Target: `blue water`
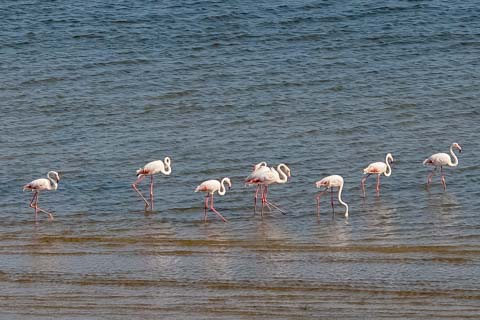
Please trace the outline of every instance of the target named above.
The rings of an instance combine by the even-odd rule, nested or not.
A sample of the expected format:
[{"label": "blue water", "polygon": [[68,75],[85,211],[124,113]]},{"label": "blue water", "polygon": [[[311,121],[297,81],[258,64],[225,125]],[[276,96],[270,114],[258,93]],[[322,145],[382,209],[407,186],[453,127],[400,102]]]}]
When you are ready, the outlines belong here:
[{"label": "blue water", "polygon": [[[172,318],[193,319],[291,319],[321,317],[354,318],[447,318],[479,315],[480,225],[478,218],[480,135],[479,129],[480,7],[476,1],[175,1],[5,1],[0,2],[0,220],[0,314],[2,319],[92,319]],[[253,189],[242,184],[253,164],[264,160],[272,165],[284,162],[293,170],[288,184],[271,187],[269,197],[287,211],[286,216],[274,212],[253,216]],[[130,186],[138,169],[149,161],[172,157],[172,175],[155,177],[155,212],[145,212],[141,201]],[[340,205],[332,217],[328,195],[322,201],[320,222],[316,219],[314,182],[329,174],[340,174],[345,178],[344,200],[350,204],[350,218],[345,220]],[[203,224],[203,197],[193,191],[202,180],[230,176],[234,186],[224,197],[215,197],[216,207],[230,222],[225,225],[213,215]],[[53,170],[58,170],[62,177],[58,191],[41,193],[40,206],[54,211],[54,222],[42,217],[35,223],[29,195],[21,186]],[[422,166],[423,159],[436,152],[446,152],[453,141],[462,145],[458,168],[446,168],[447,190],[442,189],[437,175],[429,191],[424,186],[430,169]],[[367,198],[361,196],[362,169],[373,161],[383,161],[389,151],[395,158],[392,177],[382,177],[380,197],[375,196],[373,176],[367,183]],[[139,186],[147,194],[147,183]]]}]

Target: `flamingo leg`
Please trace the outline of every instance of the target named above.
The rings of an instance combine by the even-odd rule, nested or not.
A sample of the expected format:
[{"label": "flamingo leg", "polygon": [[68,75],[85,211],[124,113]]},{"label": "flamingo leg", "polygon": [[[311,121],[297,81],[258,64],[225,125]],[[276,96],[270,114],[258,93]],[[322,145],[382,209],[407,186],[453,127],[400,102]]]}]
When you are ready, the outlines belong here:
[{"label": "flamingo leg", "polygon": [[38,208],[36,203],[35,200],[37,199],[38,195],[38,191],[35,191],[30,203],[30,207],[35,209],[35,221],[37,221],[38,212]]},{"label": "flamingo leg", "polygon": [[138,190],[137,185],[137,184],[141,182],[145,177],[146,176],[142,175],[132,184],[132,188],[138,193],[145,203],[145,209],[146,211],[149,206],[149,204],[148,202],[140,191]]},{"label": "flamingo leg", "polygon": [[150,196],[151,208],[152,212],[154,210],[153,201],[153,175],[151,175],[150,191]]},{"label": "flamingo leg", "polygon": [[429,186],[434,175],[436,171],[437,167],[435,166],[431,173],[428,175],[427,180],[427,187]]},{"label": "flamingo leg", "polygon": [[204,210],[204,222],[207,222],[207,211],[209,199],[209,195],[208,193],[205,197]]},{"label": "flamingo leg", "polygon": [[443,172],[443,168],[444,167],[440,166],[441,176],[441,180],[444,190],[445,192],[446,190],[446,182],[445,177]]},{"label": "flamingo leg", "polygon": [[35,211],[36,217],[37,219],[37,215],[38,211],[42,212],[49,216],[50,219],[53,220],[54,220],[52,213],[48,212],[44,210],[39,207],[38,208],[39,192],[37,192],[37,194],[35,204]]},{"label": "flamingo leg", "polygon": [[324,189],[324,190],[318,193],[316,197],[317,205],[317,216],[319,220],[320,218],[320,198],[327,190],[327,188]]},{"label": "flamingo leg", "polygon": [[377,180],[376,189],[377,195],[379,195],[380,189],[380,174],[377,175]]},{"label": "flamingo leg", "polygon": [[361,184],[362,189],[363,193],[364,198],[366,195],[365,187],[365,183],[367,179],[371,174],[367,174],[363,179],[362,177]]},{"label": "flamingo leg", "polygon": [[214,212],[225,222],[227,222],[227,220],[214,208],[213,201],[213,193],[211,196],[211,205],[210,209]]},{"label": "flamingo leg", "polygon": [[260,190],[262,189],[260,184],[257,184],[256,190],[254,198],[254,216],[256,213],[257,200],[259,191]]},{"label": "flamingo leg", "polygon": [[334,214],[334,204],[333,193],[333,189],[335,188],[331,187],[330,190],[331,188],[331,200],[332,214]]},{"label": "flamingo leg", "polygon": [[264,205],[265,207],[266,200],[266,196],[267,186],[265,186],[262,189],[261,196],[262,204],[261,211],[261,215],[263,218]]},{"label": "flamingo leg", "polygon": [[285,215],[287,213],[280,208],[276,204],[272,202],[267,199],[268,192],[268,188],[269,187],[265,186],[265,192],[264,199],[265,203],[270,211],[272,211],[272,207],[276,209],[281,212],[281,213]]}]

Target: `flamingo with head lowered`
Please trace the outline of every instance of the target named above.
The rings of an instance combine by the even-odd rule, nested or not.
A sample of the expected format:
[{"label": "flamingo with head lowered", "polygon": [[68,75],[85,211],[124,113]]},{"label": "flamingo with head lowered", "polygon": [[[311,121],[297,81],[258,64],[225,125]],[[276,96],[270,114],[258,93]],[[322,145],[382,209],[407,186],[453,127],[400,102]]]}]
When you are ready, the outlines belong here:
[{"label": "flamingo with head lowered", "polygon": [[38,207],[38,203],[39,195],[40,191],[47,190],[57,190],[59,181],[60,181],[59,174],[55,171],[50,171],[46,174],[48,179],[43,178],[37,179],[23,186],[23,190],[30,190],[35,193],[30,203],[30,207],[35,209],[35,220],[37,220],[38,211],[42,212],[46,214],[53,220],[53,216],[52,213],[46,211]]},{"label": "flamingo with head lowered", "polygon": [[[226,191],[225,182],[230,190],[232,185],[230,180],[227,176],[220,181],[216,180],[208,180],[203,182],[196,187],[195,192],[205,192],[206,194],[205,198],[204,215],[204,221],[207,222],[207,208],[211,209],[215,213],[225,222],[227,221],[214,207],[213,199],[215,191],[220,195],[225,195]],[[211,198],[210,205],[208,203]]]},{"label": "flamingo with head lowered", "polygon": [[434,166],[433,171],[428,175],[427,182],[427,189],[431,182],[432,178],[436,171],[437,167],[440,167],[441,177],[441,182],[443,186],[444,190],[446,190],[446,183],[445,178],[443,172],[443,166],[449,166],[454,167],[458,165],[458,159],[453,150],[453,148],[457,149],[461,154],[462,149],[458,143],[453,143],[450,147],[450,153],[454,160],[453,163],[449,154],[444,153],[440,153],[434,154],[429,157],[423,161],[423,165],[429,165]]},{"label": "flamingo with head lowered", "polygon": [[287,182],[291,174],[290,168],[282,163],[277,166],[277,170],[273,167],[269,168],[265,166],[260,167],[259,169],[255,171],[247,178],[246,183],[253,184],[258,184],[263,186],[262,195],[262,209],[261,213],[262,217],[265,204],[271,211],[271,206],[275,208],[282,213],[285,214],[285,212],[276,205],[267,199],[268,191],[268,186],[275,183],[279,184],[283,184]]},{"label": "flamingo with head lowered", "polygon": [[253,182],[255,177],[259,174],[261,170],[269,169],[267,165],[267,162],[263,161],[253,166],[253,169],[250,175],[246,177],[245,182],[248,185],[256,185],[256,189],[254,199],[254,213],[256,212],[257,200],[258,196],[258,192],[262,189],[262,185],[261,184],[257,182]]},{"label": "flamingo with head lowered", "polygon": [[320,217],[320,209],[319,211],[320,203],[320,198],[329,188],[331,191],[331,204],[333,212],[334,212],[333,190],[335,187],[338,188],[338,200],[346,209],[345,213],[345,217],[348,217],[349,211],[348,205],[342,200],[341,196],[344,184],[344,180],[342,176],[338,175],[330,175],[316,182],[316,188],[326,187],[323,191],[319,192],[316,197],[317,203],[317,212],[318,220]]},{"label": "flamingo with head lowered", "polygon": [[383,174],[387,177],[389,177],[392,173],[390,165],[393,161],[393,157],[391,153],[386,154],[386,158],[385,162],[376,162],[369,164],[369,166],[364,169],[362,173],[367,174],[361,181],[361,186],[363,191],[363,195],[365,198],[365,182],[368,177],[372,174],[377,174],[377,180],[376,189],[377,195],[379,195],[380,187],[380,175]]},{"label": "flamingo with head lowered", "polygon": [[[138,193],[145,203],[145,211],[150,206],[153,211],[153,176],[156,174],[161,173],[165,175],[170,175],[171,171],[171,159],[165,156],[164,161],[160,160],[153,161],[148,163],[142,168],[138,169],[136,172],[138,179],[132,184],[132,188]],[[141,182],[146,176],[151,176],[150,189],[150,205],[142,194],[137,188],[137,184]]]}]

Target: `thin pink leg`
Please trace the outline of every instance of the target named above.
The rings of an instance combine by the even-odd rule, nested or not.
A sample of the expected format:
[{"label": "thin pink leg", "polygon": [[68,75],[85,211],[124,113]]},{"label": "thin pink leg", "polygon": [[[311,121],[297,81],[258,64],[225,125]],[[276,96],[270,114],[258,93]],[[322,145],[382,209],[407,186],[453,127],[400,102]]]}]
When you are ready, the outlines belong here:
[{"label": "thin pink leg", "polygon": [[210,207],[212,211],[216,213],[224,222],[228,222],[227,221],[214,207],[213,202],[213,193],[211,196],[211,207]]},{"label": "thin pink leg", "polygon": [[376,188],[377,196],[379,195],[380,189],[380,174],[378,174],[377,177],[377,181]]},{"label": "thin pink leg", "polygon": [[443,168],[444,167],[440,166],[441,176],[441,180],[444,190],[445,192],[446,190],[446,182],[445,177],[443,172]]},{"label": "thin pink leg", "polygon": [[367,174],[363,179],[362,177],[361,184],[362,189],[363,193],[364,198],[366,195],[365,185],[367,178],[372,174]]},{"label": "thin pink leg", "polygon": [[209,198],[209,194],[207,192],[207,195],[205,197],[204,212],[204,222],[207,222],[207,211]]},{"label": "thin pink leg", "polygon": [[37,212],[39,211],[44,213],[48,215],[51,220],[54,220],[52,213],[48,212],[44,210],[39,207],[38,206],[39,194],[37,191],[37,195],[35,203],[36,216],[37,216]]},{"label": "thin pink leg", "polygon": [[254,198],[254,216],[256,213],[256,209],[257,201],[259,190],[261,190],[262,189],[260,184],[257,184],[256,190]]},{"label": "thin pink leg", "polygon": [[153,199],[153,175],[151,175],[150,191],[150,198],[151,204],[151,208],[152,212],[154,210]]},{"label": "thin pink leg", "polygon": [[317,194],[316,198],[317,202],[317,215],[319,221],[320,218],[320,198],[327,190],[327,188]]},{"label": "thin pink leg", "polygon": [[146,176],[142,175],[132,184],[132,188],[138,193],[145,203],[145,209],[146,211],[149,206],[149,204],[148,202],[142,194],[138,189],[137,186],[137,184],[141,182],[145,177]]},{"label": "thin pink leg", "polygon": [[279,211],[283,214],[286,214],[286,212],[284,211],[275,204],[273,202],[269,201],[267,197],[268,197],[268,188],[267,186],[263,187],[266,189],[264,198],[265,202],[265,203],[270,211],[272,211],[271,207],[273,207]]},{"label": "thin pink leg", "polygon": [[334,204],[333,193],[333,189],[335,188],[331,187],[330,190],[331,188],[331,202],[332,212],[334,215]]},{"label": "thin pink leg", "polygon": [[428,175],[427,180],[427,188],[428,188],[434,175],[436,172],[437,167],[434,167],[434,168],[430,174]]},{"label": "thin pink leg", "polygon": [[264,208],[266,200],[265,191],[266,193],[266,186],[263,186],[261,192],[262,207],[261,208],[261,216],[263,217]]},{"label": "thin pink leg", "polygon": [[30,207],[35,209],[35,221],[37,221],[38,213],[38,208],[36,203],[35,202],[36,199],[38,195],[38,191],[35,191],[30,203]]}]

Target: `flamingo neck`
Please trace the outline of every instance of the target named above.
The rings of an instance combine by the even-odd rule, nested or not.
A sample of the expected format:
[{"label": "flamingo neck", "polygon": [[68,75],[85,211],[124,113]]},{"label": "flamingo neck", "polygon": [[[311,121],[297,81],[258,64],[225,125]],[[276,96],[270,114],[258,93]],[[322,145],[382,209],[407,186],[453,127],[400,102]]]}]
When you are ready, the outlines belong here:
[{"label": "flamingo neck", "polygon": [[346,210],[345,212],[345,216],[348,217],[349,209],[348,205],[341,199],[341,196],[343,188],[343,183],[342,183],[339,189],[338,194],[338,199],[339,203],[341,203],[344,207],[345,205]]},{"label": "flamingo neck", "polygon": [[49,178],[50,184],[50,190],[57,190],[58,186],[57,182],[55,181],[56,180],[50,177],[51,172],[50,171],[47,175],[48,180]]},{"label": "flamingo neck", "polygon": [[277,183],[286,183],[288,179],[288,177],[286,173],[285,174],[286,169],[286,165],[282,164],[279,164],[276,171],[278,172],[279,176]]},{"label": "flamingo neck", "polygon": [[389,158],[389,154],[387,154],[385,162],[387,167],[387,169],[384,174],[385,176],[389,177],[391,174],[392,173],[391,168],[389,161],[390,157]]},{"label": "flamingo neck", "polygon": [[171,173],[171,159],[169,157],[165,157],[164,162],[164,167],[161,171],[163,174],[168,175]]},{"label": "flamingo neck", "polygon": [[218,192],[218,194],[222,196],[225,195],[226,191],[225,185],[224,184],[227,179],[228,178],[223,178],[220,183],[220,188]]},{"label": "flamingo neck", "polygon": [[450,153],[452,156],[454,160],[453,163],[450,158],[449,161],[448,165],[451,166],[457,166],[458,164],[458,159],[453,150],[453,143],[450,147]]}]

